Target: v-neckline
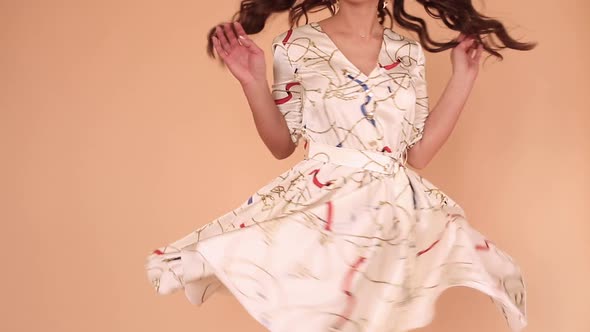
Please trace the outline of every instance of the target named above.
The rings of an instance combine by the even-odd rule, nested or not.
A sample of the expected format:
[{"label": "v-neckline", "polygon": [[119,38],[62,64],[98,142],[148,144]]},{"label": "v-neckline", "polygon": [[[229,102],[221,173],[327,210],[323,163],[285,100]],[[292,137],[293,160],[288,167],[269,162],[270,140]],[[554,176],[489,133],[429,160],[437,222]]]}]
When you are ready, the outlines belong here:
[{"label": "v-neckline", "polygon": [[333,39],[329,36],[317,21],[310,23],[310,24],[317,28],[317,31],[324,35],[326,39],[336,51],[338,51],[345,62],[347,62],[349,66],[353,68],[358,74],[366,78],[371,77],[381,67],[380,62],[381,56],[384,50],[385,46],[385,40],[387,29],[386,27],[383,28],[382,39],[380,48],[378,54],[377,61],[374,68],[367,74],[366,74],[355,65],[342,51],[336,44]]}]

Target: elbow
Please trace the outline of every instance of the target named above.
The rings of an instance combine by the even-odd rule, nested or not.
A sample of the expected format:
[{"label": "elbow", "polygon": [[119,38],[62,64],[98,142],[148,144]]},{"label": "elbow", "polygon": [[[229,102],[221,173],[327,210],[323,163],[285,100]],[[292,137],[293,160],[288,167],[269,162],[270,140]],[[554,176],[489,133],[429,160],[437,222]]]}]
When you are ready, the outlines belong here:
[{"label": "elbow", "polygon": [[287,158],[291,155],[289,154],[283,154],[273,153],[274,158],[278,160],[282,160]]},{"label": "elbow", "polygon": [[408,163],[412,168],[420,170],[425,168],[426,167],[428,163],[424,162],[420,163],[421,162],[412,162],[408,161]]},{"label": "elbow", "polygon": [[291,143],[286,146],[288,147],[272,150],[271,151],[271,152],[275,159],[280,160],[286,159],[287,158],[291,156],[294,152],[296,148],[296,144],[291,141],[288,141]]},{"label": "elbow", "polygon": [[414,155],[414,158],[408,158],[408,162],[413,168],[421,170],[427,167],[431,159],[423,156]]},{"label": "elbow", "polygon": [[430,160],[430,158],[428,158],[422,154],[420,154],[419,149],[413,148],[408,151],[407,162],[412,168],[417,169],[423,169],[429,164]]}]

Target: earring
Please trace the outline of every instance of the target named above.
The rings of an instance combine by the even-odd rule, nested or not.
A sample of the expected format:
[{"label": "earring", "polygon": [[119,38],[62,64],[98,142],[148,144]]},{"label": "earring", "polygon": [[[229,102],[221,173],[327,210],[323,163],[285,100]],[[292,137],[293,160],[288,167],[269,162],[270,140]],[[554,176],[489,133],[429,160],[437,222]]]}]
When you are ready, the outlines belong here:
[{"label": "earring", "polygon": [[384,1],[383,4],[383,9],[385,9],[387,7],[388,3],[388,1]]}]

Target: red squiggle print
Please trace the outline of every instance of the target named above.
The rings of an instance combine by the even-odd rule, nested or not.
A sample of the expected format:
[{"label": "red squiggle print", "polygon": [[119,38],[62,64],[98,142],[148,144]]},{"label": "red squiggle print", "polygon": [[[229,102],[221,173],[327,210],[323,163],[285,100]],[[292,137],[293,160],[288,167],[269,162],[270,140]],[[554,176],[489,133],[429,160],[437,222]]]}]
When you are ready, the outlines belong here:
[{"label": "red squiggle print", "polygon": [[352,278],[360,265],[365,261],[366,257],[359,257],[356,262],[352,265],[343,281],[342,290],[347,297],[346,302],[346,306],[342,313],[339,319],[333,326],[333,328],[338,329],[345,323],[353,310],[356,300],[354,296],[351,291]]},{"label": "red squiggle print", "polygon": [[326,230],[331,231],[331,229],[333,222],[333,206],[332,201],[328,201],[330,202],[327,202],[328,207],[327,218],[327,222],[325,228]]},{"label": "red squiggle print", "polygon": [[285,45],[292,34],[293,30],[291,29],[290,28],[287,32],[286,36],[285,37],[282,41],[282,44]]},{"label": "red squiggle print", "polygon": [[484,251],[488,251],[490,250],[490,246],[488,245],[492,242],[486,239],[485,241],[484,239],[484,245],[479,245],[479,244],[475,246],[476,251],[477,250]]},{"label": "red squiggle print", "polygon": [[383,65],[379,64],[381,67],[387,70],[389,70],[396,67],[397,66],[402,62],[399,60],[397,60],[397,61],[387,65]]},{"label": "red squiggle print", "polygon": [[[418,256],[420,256],[425,253],[431,250],[440,240],[441,239],[439,239],[434,242],[427,248],[423,250],[418,252],[417,255]],[[450,220],[446,222],[445,229],[450,223],[451,222],[455,220]]]},{"label": "red squiggle print", "polygon": [[427,248],[417,253],[417,256],[420,256],[425,253],[431,250],[440,240],[441,239],[437,240],[433,243]]},{"label": "red squiggle print", "polygon": [[287,96],[282,98],[278,99],[275,100],[275,104],[278,105],[283,104],[287,102],[291,99],[292,99],[292,94],[290,90],[290,88],[296,85],[298,85],[301,83],[297,82],[290,82],[286,84],[286,88]]},{"label": "red squiggle print", "polygon": [[153,254],[159,255],[163,255],[164,254],[161,250],[157,249],[153,251]]},{"label": "red squiggle print", "polygon": [[316,169],[309,173],[310,175],[313,174],[313,182],[317,187],[321,188],[324,186],[332,184],[332,182],[330,181],[328,181],[324,184],[320,182],[317,178],[317,174],[319,171],[319,169]]}]

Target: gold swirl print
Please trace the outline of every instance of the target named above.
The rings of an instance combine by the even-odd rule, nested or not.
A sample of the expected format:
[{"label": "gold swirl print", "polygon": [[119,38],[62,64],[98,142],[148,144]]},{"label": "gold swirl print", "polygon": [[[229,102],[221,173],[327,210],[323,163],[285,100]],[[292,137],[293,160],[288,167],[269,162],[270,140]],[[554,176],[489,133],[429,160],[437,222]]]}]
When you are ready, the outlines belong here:
[{"label": "gold swirl print", "polygon": [[244,199],[242,204],[195,230],[148,253],[145,271],[157,294],[169,294],[182,289],[191,303],[200,305],[219,290],[228,290],[246,308],[248,313],[271,332],[309,331],[376,332],[405,331],[427,325],[433,317],[436,299],[448,288],[456,286],[470,287],[490,296],[504,315],[508,326],[513,332],[520,331],[526,324],[526,291],[523,276],[513,259],[470,225],[462,207],[440,188],[421,176],[406,164],[407,150],[421,139],[429,110],[426,76],[426,58],[421,44],[385,27],[377,66],[367,74],[354,66],[315,21],[281,33],[272,40],[273,72],[272,95],[289,128],[291,140],[307,151],[305,157]]}]

